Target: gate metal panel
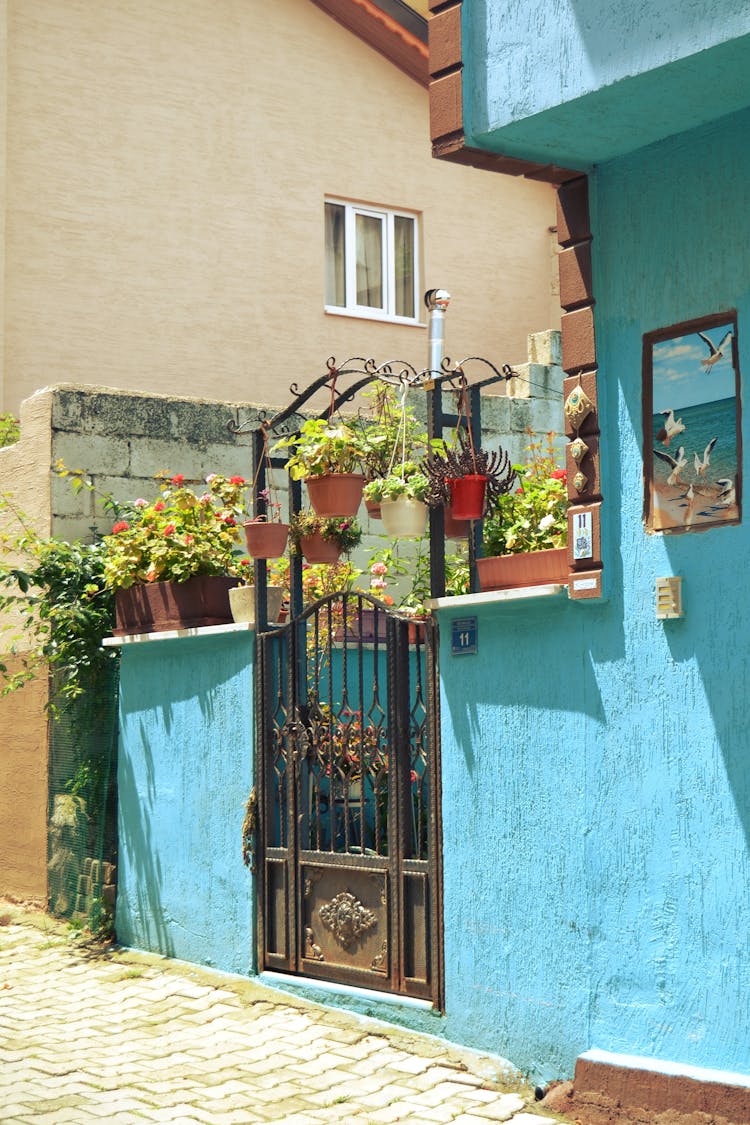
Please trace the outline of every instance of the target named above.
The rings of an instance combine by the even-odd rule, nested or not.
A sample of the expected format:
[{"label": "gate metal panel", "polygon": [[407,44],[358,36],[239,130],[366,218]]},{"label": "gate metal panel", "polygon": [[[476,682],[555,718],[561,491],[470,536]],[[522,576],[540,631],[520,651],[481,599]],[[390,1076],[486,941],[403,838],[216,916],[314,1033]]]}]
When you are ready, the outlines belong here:
[{"label": "gate metal panel", "polygon": [[439,1005],[439,835],[436,829],[438,783],[436,725],[429,713],[434,700],[434,647],[431,622],[416,625],[392,614],[367,595],[340,593],[321,600],[287,625],[258,636],[258,794],[259,954],[262,967],[426,998]]}]

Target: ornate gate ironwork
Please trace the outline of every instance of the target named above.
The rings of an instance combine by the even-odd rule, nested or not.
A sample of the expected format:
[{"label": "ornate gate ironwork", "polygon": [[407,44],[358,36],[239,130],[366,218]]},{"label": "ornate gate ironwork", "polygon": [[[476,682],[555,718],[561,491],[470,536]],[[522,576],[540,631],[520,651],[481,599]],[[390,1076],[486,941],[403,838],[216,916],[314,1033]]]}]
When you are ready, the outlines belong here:
[{"label": "ornate gate ironwork", "polygon": [[258,635],[259,662],[257,724],[260,803],[257,864],[260,889],[260,956],[263,967],[429,999],[440,1007],[439,777],[433,625],[399,618],[367,595],[345,591],[320,600],[284,627]]}]

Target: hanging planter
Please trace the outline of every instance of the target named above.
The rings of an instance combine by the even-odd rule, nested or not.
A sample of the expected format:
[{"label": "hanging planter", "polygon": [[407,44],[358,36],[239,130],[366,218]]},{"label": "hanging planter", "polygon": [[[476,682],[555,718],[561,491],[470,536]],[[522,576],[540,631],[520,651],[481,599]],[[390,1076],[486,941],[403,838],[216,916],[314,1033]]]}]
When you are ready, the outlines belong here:
[{"label": "hanging planter", "polygon": [[334,564],[341,554],[351,552],[359,543],[362,536],[362,529],[355,519],[338,517],[322,518],[310,510],[296,513],[290,523],[289,536],[293,553],[302,554],[309,563]]},{"label": "hanging planter", "polygon": [[356,516],[361,502],[364,484],[364,475],[359,473],[330,473],[325,475],[307,477],[305,481],[311,505],[316,514],[321,517]]},{"label": "hanging planter", "polygon": [[449,503],[444,509],[444,534],[447,539],[451,539],[458,540],[467,538],[469,533],[469,524],[467,520],[463,519],[457,519],[452,510],[452,506]]},{"label": "hanging planter", "polygon": [[484,513],[485,499],[488,478],[484,475],[476,473],[456,478],[449,478],[447,482],[450,496],[450,505],[453,517],[459,520],[470,520],[481,519]]},{"label": "hanging planter", "polygon": [[299,543],[301,552],[308,563],[313,564],[336,564],[342,552],[336,543],[325,539],[319,530],[309,535],[301,537]]},{"label": "hanging planter", "polygon": [[428,512],[428,506],[422,501],[404,496],[400,496],[393,499],[383,499],[381,503],[381,510],[384,529],[387,534],[395,538],[400,537],[414,538],[423,536],[427,530]]},{"label": "hanging planter", "polygon": [[243,524],[248,552],[252,558],[271,559],[281,557],[285,550],[288,536],[289,524],[267,521],[263,516],[255,519],[247,521]]}]

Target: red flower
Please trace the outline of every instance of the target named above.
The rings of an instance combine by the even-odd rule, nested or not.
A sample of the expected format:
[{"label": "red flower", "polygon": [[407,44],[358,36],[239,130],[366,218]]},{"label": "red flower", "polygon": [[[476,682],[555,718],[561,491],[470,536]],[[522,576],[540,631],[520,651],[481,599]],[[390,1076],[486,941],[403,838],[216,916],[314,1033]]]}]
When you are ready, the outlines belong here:
[{"label": "red flower", "polygon": [[244,486],[246,483],[245,479],[241,476],[233,476],[229,478],[229,483],[233,485],[240,486]]},{"label": "red flower", "polygon": [[566,484],[567,481],[567,473],[565,469],[555,469],[550,475],[552,479],[559,480]]},{"label": "red flower", "polygon": [[191,545],[194,541],[194,536],[186,532],[184,541],[187,546]]},{"label": "red flower", "polygon": [[178,474],[171,478],[171,483],[176,486],[181,486],[184,482],[185,479],[183,474]]},{"label": "red flower", "polygon": [[154,509],[157,513],[163,511],[165,506],[163,501],[159,500],[154,505]]},{"label": "red flower", "polygon": [[236,521],[234,517],[229,514],[224,520],[225,525],[233,527],[236,526]]},{"label": "red flower", "polygon": [[122,520],[115,523],[112,528],[112,534],[117,534],[122,531],[128,530],[130,525],[127,521]]},{"label": "red flower", "polygon": [[174,524],[170,522],[164,529],[164,536],[169,536],[174,534],[176,529]]}]

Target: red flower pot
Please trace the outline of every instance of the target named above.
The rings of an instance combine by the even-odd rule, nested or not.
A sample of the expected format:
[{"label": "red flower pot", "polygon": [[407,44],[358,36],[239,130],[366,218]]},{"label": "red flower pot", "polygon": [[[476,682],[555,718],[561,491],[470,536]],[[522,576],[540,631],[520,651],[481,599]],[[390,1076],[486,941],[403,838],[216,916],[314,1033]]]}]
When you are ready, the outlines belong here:
[{"label": "red flower pot", "polygon": [[355,516],[360,506],[365,477],[361,474],[346,473],[344,474],[326,474],[306,479],[307,490],[311,505],[316,514],[321,517],[344,516]]},{"label": "red flower pot", "polygon": [[323,538],[321,532],[317,531],[313,535],[300,538],[300,548],[306,560],[311,564],[333,564],[337,562],[341,553],[340,549],[336,543]]},{"label": "red flower pot", "polygon": [[275,522],[268,522],[263,519],[245,521],[244,527],[248,553],[255,558],[277,558],[283,555],[286,545],[288,533],[288,524]]},{"label": "red flower pot", "polygon": [[453,516],[458,520],[466,520],[481,519],[483,514],[487,481],[487,477],[480,474],[471,474],[460,478],[451,478],[448,482],[450,494],[450,504]]},{"label": "red flower pot", "polygon": [[477,559],[477,568],[480,587],[484,591],[502,589],[510,589],[551,584],[567,584],[569,573],[566,547],[533,552]]}]

